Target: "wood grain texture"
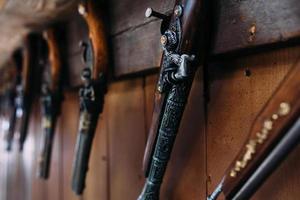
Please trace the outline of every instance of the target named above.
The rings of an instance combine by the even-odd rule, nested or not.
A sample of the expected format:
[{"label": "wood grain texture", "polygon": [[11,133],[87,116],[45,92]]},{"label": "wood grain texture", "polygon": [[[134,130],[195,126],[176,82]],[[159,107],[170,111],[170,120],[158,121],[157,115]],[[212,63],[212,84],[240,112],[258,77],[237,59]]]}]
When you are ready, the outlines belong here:
[{"label": "wood grain texture", "polygon": [[112,35],[117,35],[128,30],[141,26],[148,23],[154,19],[149,19],[145,18],[145,11],[147,7],[151,7],[156,10],[160,12],[165,13],[169,11],[173,8],[175,0],[162,1],[158,0],[154,0],[150,2],[146,0],[133,1],[129,0],[117,1],[119,0],[113,0],[109,2],[110,15],[111,25],[111,31],[110,31]]},{"label": "wood grain texture", "polygon": [[77,92],[70,93],[65,93],[65,99],[62,105],[61,122],[62,126],[61,129],[61,133],[64,137],[62,139],[63,143],[61,155],[62,155],[62,179],[63,177],[62,184],[63,182],[62,189],[63,187],[62,195],[62,199],[75,200],[79,200],[83,198],[75,196],[71,189],[71,180],[72,166],[74,154],[74,151],[76,140],[78,126],[79,112],[79,100]]},{"label": "wood grain texture", "polygon": [[[209,81],[210,101],[208,105],[207,126],[207,150],[208,188],[208,192],[212,192],[213,188],[221,178],[224,172],[229,164],[243,144],[247,137],[247,134],[253,121],[257,114],[286,74],[300,54],[300,48],[296,47],[245,57],[239,59],[231,60],[225,63],[218,63],[209,68]],[[269,188],[261,192],[265,193],[264,198],[273,193],[273,189]],[[245,69],[251,70],[251,76],[245,76]],[[288,189],[283,183],[281,190]],[[282,196],[277,199],[286,199]],[[286,182],[290,181],[287,177]]]},{"label": "wood grain texture", "polygon": [[110,33],[112,35],[114,66],[115,66],[114,75],[118,77],[151,69],[158,67],[160,63],[161,51],[159,40],[161,34],[160,31],[160,20],[152,18],[150,19],[145,17],[145,11],[147,7],[151,7],[159,12],[166,13],[172,9],[175,1],[160,1],[156,0],[150,2],[144,1],[117,1],[115,0],[110,3],[111,22],[112,22]]},{"label": "wood grain texture", "polygon": [[158,68],[160,61],[162,50],[161,50],[159,41],[160,35],[160,24],[158,21],[154,21],[145,26],[128,31],[114,37],[113,41],[113,45],[114,71],[114,76],[118,77],[151,69],[152,68]]},{"label": "wood grain texture", "polygon": [[[228,53],[237,52],[241,50],[249,50],[248,53],[254,52],[261,47],[265,47],[269,45],[282,45],[291,44],[295,45],[299,39],[300,34],[299,5],[297,0],[269,0],[267,1],[259,0],[253,3],[252,1],[241,1],[231,0],[229,1],[216,1],[212,11],[212,25],[213,29],[211,35],[212,48],[209,50],[211,56],[222,54],[226,55]],[[130,1],[130,3],[126,1],[111,1],[110,5],[111,19],[111,32],[113,45],[115,66],[114,75],[117,77],[152,69],[157,68],[160,60],[160,54],[156,53],[160,50],[159,43],[160,33],[159,31],[160,21],[153,19],[144,19],[144,9],[150,6],[159,11],[165,12],[172,9],[174,1],[151,1],[151,3],[140,1]]]},{"label": "wood grain texture", "polygon": [[215,1],[214,14],[214,35],[213,42],[214,44],[212,50],[213,54],[219,54],[231,51],[237,51],[241,49],[249,48],[254,46],[258,46],[283,42],[292,39],[299,38],[300,30],[300,22],[299,18],[300,8],[298,0],[271,0],[243,1],[229,0],[227,1]]},{"label": "wood grain texture", "polygon": [[[33,172],[31,177],[32,181],[32,187],[31,191],[33,200],[37,200],[42,198],[46,198],[46,200],[48,199],[48,188],[51,189],[48,186],[48,182],[38,179],[35,173],[37,169],[37,159],[39,155],[40,147],[42,136],[42,130],[40,125],[41,123],[41,116],[39,102],[35,102],[37,103],[33,110],[32,117],[33,123],[35,124],[34,133],[34,156],[33,169],[32,167]],[[58,191],[54,192],[54,195],[58,193],[56,192]],[[54,153],[53,156],[54,158]]]},{"label": "wood grain texture", "polygon": [[[104,106],[104,110],[100,115],[97,125],[96,131],[89,162],[89,170],[87,174],[86,183],[86,189],[83,195],[84,199],[86,200],[101,199],[106,200],[104,199],[109,199],[109,193],[108,195],[109,187],[109,182],[108,178],[109,174],[108,164],[109,160],[108,153],[108,133],[107,122],[108,124],[107,118],[108,114],[107,110],[107,106]],[[106,98],[104,102],[107,102]]]},{"label": "wood grain texture", "polygon": [[110,185],[109,192],[109,199],[113,200],[130,199],[136,199],[143,185],[143,175],[141,170],[142,164],[143,153],[145,146],[145,135],[144,108],[143,80],[139,78],[127,81],[118,82],[114,83],[109,86],[105,104],[108,114],[107,114],[109,137],[109,181]]},{"label": "wood grain texture", "polygon": [[88,39],[88,32],[87,25],[83,18],[78,14],[74,15],[74,20],[69,21],[66,23],[66,27],[65,54],[66,63],[68,68],[67,72],[68,76],[68,84],[70,87],[74,87],[78,86],[83,83],[82,82],[81,77],[80,79],[82,68],[83,70],[84,65],[82,57],[83,50],[79,45],[81,41],[87,41]]},{"label": "wood grain texture", "polygon": [[30,31],[35,30],[40,30],[51,23],[56,20],[65,18],[70,15],[76,10],[77,4],[77,0],[68,1],[62,0],[27,0],[23,1],[15,0],[6,0],[0,8],[1,12],[0,21],[1,28],[0,33],[0,53],[1,51],[0,67],[5,64],[11,55],[14,50],[22,45],[23,39]]}]

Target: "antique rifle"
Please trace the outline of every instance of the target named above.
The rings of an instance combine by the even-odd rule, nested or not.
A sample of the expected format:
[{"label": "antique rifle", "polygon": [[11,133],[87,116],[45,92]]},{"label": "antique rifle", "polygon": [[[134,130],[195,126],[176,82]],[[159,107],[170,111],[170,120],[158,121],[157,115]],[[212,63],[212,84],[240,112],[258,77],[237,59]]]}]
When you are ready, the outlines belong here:
[{"label": "antique rifle", "polygon": [[16,95],[16,87],[21,84],[22,63],[22,50],[18,49],[20,50],[15,51],[13,55],[13,60],[15,64],[16,71],[15,78],[14,82],[13,87],[9,95],[9,101],[11,105],[12,109],[12,110],[9,121],[9,126],[8,131],[6,137],[6,149],[7,151],[11,151],[12,149],[12,144],[13,142],[17,118],[17,114]]},{"label": "antique rifle", "polygon": [[274,171],[287,155],[300,141],[300,86],[300,60],[296,64],[291,70],[268,101],[256,118],[250,130],[249,136],[239,153],[227,170],[221,182],[213,193],[206,199],[213,200],[217,199],[219,194],[223,192],[226,198],[227,199],[244,200],[250,198],[269,175]]},{"label": "antique rifle", "polygon": [[17,86],[16,91],[17,95],[16,100],[16,113],[18,118],[20,118],[20,129],[19,146],[19,150],[22,151],[24,143],[26,139],[27,135],[31,106],[33,101],[34,87],[35,89],[34,82],[36,81],[35,72],[38,66],[36,57],[35,53],[37,49],[37,37],[33,34],[29,34],[26,39],[24,47],[22,50],[22,68],[21,83]]},{"label": "antique rifle", "polygon": [[154,11],[150,8],[147,9],[145,15],[149,17],[153,16],[162,19],[161,33],[162,33],[160,40],[163,50],[160,72],[155,95],[155,101],[151,127],[145,153],[143,166],[146,178],[146,182],[144,186],[143,190],[138,199],[141,200],[158,200],[161,186],[178,130],[191,87],[196,69],[199,63],[203,61],[204,55],[204,38],[206,31],[204,24],[208,22],[205,19],[208,1],[198,0],[176,0],[171,17]]},{"label": "antique rifle", "polygon": [[107,89],[106,84],[107,80],[108,62],[108,51],[107,44],[104,21],[103,2],[99,1],[87,0],[81,2],[78,9],[80,14],[83,16],[87,23],[89,31],[89,41],[86,43],[81,43],[84,48],[83,59],[86,65],[82,72],[83,85],[80,89],[79,93],[80,99],[80,112],[79,127],[75,151],[75,157],[73,165],[72,186],[73,191],[78,195],[82,194],[85,187],[85,181],[88,168],[88,164],[95,132],[99,115],[103,111],[104,97]]},{"label": "antique rifle", "polygon": [[48,179],[50,170],[50,165],[52,149],[57,118],[60,113],[62,94],[61,80],[62,72],[61,52],[58,43],[58,32],[56,28],[51,28],[44,32],[44,38],[46,39],[48,48],[48,63],[44,67],[44,78],[41,90],[42,94],[41,98],[42,116],[42,129],[43,133],[41,150],[40,155],[38,161],[38,169],[37,176],[43,179]]}]

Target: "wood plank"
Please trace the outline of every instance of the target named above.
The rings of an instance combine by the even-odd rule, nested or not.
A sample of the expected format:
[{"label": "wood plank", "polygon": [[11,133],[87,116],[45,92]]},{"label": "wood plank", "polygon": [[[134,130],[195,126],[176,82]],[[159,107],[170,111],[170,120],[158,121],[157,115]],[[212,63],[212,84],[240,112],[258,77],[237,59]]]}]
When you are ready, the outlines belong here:
[{"label": "wood plank", "polygon": [[299,18],[300,8],[298,0],[268,0],[246,1],[241,1],[232,0],[228,1],[215,1],[214,14],[214,31],[213,46],[212,50],[213,54],[217,54],[226,53],[232,51],[237,51],[242,49],[281,42],[285,42],[292,39],[299,38],[300,34],[300,22]]},{"label": "wood plank", "polygon": [[84,194],[84,200],[91,200],[96,198],[105,200],[109,199],[108,194],[109,183],[108,180],[108,160],[109,162],[108,153],[108,142],[107,119],[107,108],[105,105],[108,100],[105,100],[103,113],[100,116],[98,122],[94,140],[93,143],[90,160],[89,165],[89,170],[87,175],[86,184],[86,188]]},{"label": "wood plank", "polygon": [[115,65],[114,75],[118,77],[124,75],[140,72],[151,68],[158,67],[160,63],[160,59],[162,51],[160,47],[159,39],[160,37],[160,23],[156,21],[150,23],[146,26],[129,31],[115,37],[113,45],[114,59],[114,67]]},{"label": "wood plank", "polygon": [[[8,154],[8,158],[7,163],[8,168],[6,176],[7,176],[6,182],[7,194],[6,198],[10,200],[20,200],[18,199],[31,200],[32,198],[32,178],[34,171],[33,172],[34,167],[35,153],[35,140],[34,136],[35,132],[34,114],[36,111],[36,109],[32,109],[32,113],[30,115],[30,122],[28,128],[28,134],[26,140],[24,144],[24,148],[22,152],[19,152],[18,146],[18,142],[15,141],[12,151]],[[17,126],[16,133],[14,134],[18,134],[19,127]]]},{"label": "wood plank", "polygon": [[163,0],[165,1],[157,0],[153,0],[150,2],[146,0],[133,1],[131,0],[124,0],[120,1],[116,0],[108,1],[110,12],[111,29],[110,31],[112,35],[116,35],[130,29],[133,29],[144,24],[147,24],[154,19],[147,19],[144,14],[147,7],[151,7],[156,10],[160,12],[165,13],[173,8],[175,0]]},{"label": "wood plank", "polygon": [[[300,47],[284,49],[257,55],[249,56],[231,60],[225,63],[218,63],[210,67],[208,76],[209,80],[210,101],[208,105],[207,144],[207,151],[208,191],[210,193],[221,179],[224,172],[243,144],[252,123],[257,114],[296,60],[300,55]],[[276,175],[286,180],[283,183],[275,182],[282,187],[276,191],[277,196],[276,199],[287,199],[285,190],[291,192],[290,197],[296,195],[285,183],[290,181],[290,174],[282,172]],[[258,195],[265,194],[254,199],[264,199],[273,195],[274,191],[274,181],[258,192]],[[245,70],[250,70],[250,76],[245,76]],[[294,182],[295,185],[299,185],[299,182]]]},{"label": "wood plank", "polygon": [[[62,191],[63,185],[62,181],[63,181],[62,175],[63,165],[62,167],[63,162],[61,154],[62,154],[63,142],[63,137],[61,129],[62,124],[61,123],[61,117],[58,117],[55,132],[53,144],[50,171],[50,176],[48,180],[46,181],[47,195],[48,200],[55,199],[59,200],[62,196]],[[40,125],[40,122],[36,124]]]},{"label": "wood plank", "polygon": [[[265,47],[269,45],[279,45],[296,44],[300,37],[300,22],[299,17],[300,7],[297,0],[275,0],[241,1],[231,0],[229,1],[217,1],[213,7],[212,34],[212,49],[208,50],[212,56],[222,54],[232,53],[242,50],[248,50],[247,53],[252,53],[261,47]],[[160,56],[160,51],[159,42],[160,34],[159,30],[160,22],[156,20],[152,21],[144,18],[144,11],[147,6],[151,6],[148,2],[132,1],[124,0],[126,1],[111,1],[110,8],[112,13],[111,19],[112,25],[111,30],[113,44],[115,69],[113,74],[117,77],[137,73],[156,68],[159,64]],[[154,5],[153,7],[163,11],[170,10],[173,6],[174,1],[164,1],[158,3],[154,1],[150,3]]]},{"label": "wood plank", "polygon": [[74,194],[71,189],[72,167],[74,156],[74,152],[77,134],[79,114],[79,100],[77,92],[65,92],[65,99],[62,105],[62,111],[60,127],[61,133],[63,136],[63,146],[61,154],[62,154],[63,169],[62,176],[63,180],[62,181],[63,184],[62,199],[75,200],[83,199],[79,197]]},{"label": "wood plank", "polygon": [[140,79],[127,80],[114,83],[109,86],[109,91],[106,98],[107,116],[109,136],[109,181],[110,187],[109,200],[136,199],[143,186],[142,161],[146,138],[145,137],[144,100],[143,87],[143,80],[139,78]]},{"label": "wood plank", "polygon": [[36,174],[37,166],[37,161],[39,157],[41,141],[42,139],[42,130],[40,125],[41,123],[41,119],[40,106],[39,102],[36,102],[35,106],[33,106],[33,116],[31,119],[35,125],[34,129],[34,154],[33,169],[32,167],[33,172],[31,177],[32,181],[32,187],[31,191],[32,195],[32,200],[46,199],[47,200],[47,194],[48,194],[47,190],[48,190],[47,186],[47,182],[37,178]]}]

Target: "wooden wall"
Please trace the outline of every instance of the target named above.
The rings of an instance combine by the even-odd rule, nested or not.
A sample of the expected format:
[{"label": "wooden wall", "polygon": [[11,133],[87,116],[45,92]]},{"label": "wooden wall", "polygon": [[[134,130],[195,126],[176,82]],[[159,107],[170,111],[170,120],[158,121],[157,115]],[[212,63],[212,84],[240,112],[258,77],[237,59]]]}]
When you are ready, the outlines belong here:
[{"label": "wooden wall", "polygon": [[[41,135],[40,128],[40,113],[37,105],[31,118],[30,131],[23,153],[14,152],[6,154],[1,145],[0,164],[0,180],[1,200],[35,200],[44,199],[71,200],[75,199],[88,200],[131,200],[136,199],[143,185],[144,179],[141,170],[143,153],[150,121],[153,96],[157,74],[116,81],[110,84],[108,93],[105,99],[105,109],[99,120],[96,136],[93,147],[85,194],[81,197],[77,197],[71,192],[70,185],[71,169],[78,117],[78,104],[77,91],[66,91],[62,112],[57,128],[50,179],[46,182],[37,179],[35,175],[36,163]],[[252,122],[258,112],[282,79],[300,56],[300,46],[252,55],[216,63],[209,66],[208,73],[208,85],[209,101],[203,98],[203,73],[200,67],[197,73],[172,156],[163,185],[161,200],[194,200],[205,199],[206,192],[211,192],[243,143]],[[271,199],[286,200],[295,200],[299,195],[299,173],[300,162],[297,156],[300,152],[298,147],[263,186],[252,199],[259,200]],[[251,71],[251,76],[245,76],[246,69]]]},{"label": "wooden wall", "polygon": [[[0,200],[133,200],[137,198],[143,186],[142,160],[152,113],[153,96],[158,73],[148,73],[112,81],[109,86],[105,101],[104,111],[100,117],[93,146],[85,194],[81,197],[76,197],[71,190],[71,172],[78,119],[78,102],[77,89],[66,89],[61,115],[58,123],[51,166],[51,175],[49,180],[45,182],[37,179],[35,172],[41,137],[39,101],[36,101],[34,110],[31,116],[29,136],[25,144],[23,154],[16,151],[9,153],[5,152],[3,140],[0,140]],[[300,57],[300,46],[272,50],[239,57],[232,57],[225,60],[215,60],[209,63],[205,71],[201,65],[195,78],[187,106],[162,188],[161,200],[205,200],[206,195],[212,191],[220,179],[229,164],[243,144],[254,118],[288,71]],[[123,70],[115,72],[116,76],[127,74],[142,69],[157,67],[160,57],[158,41],[159,36],[157,20],[149,21],[142,20],[145,7],[152,6],[159,10],[167,11],[173,6],[173,1],[152,1],[153,5],[148,5],[148,1],[121,1],[111,0],[114,7],[111,14],[112,26],[110,31],[111,35],[113,53],[115,60],[114,67]],[[299,168],[300,162],[297,156],[300,152],[300,148],[297,148],[254,196],[253,200],[296,200],[300,194]],[[75,42],[71,44],[71,50],[68,54],[71,75],[71,83],[78,84],[80,70],[82,66],[79,61],[80,52]],[[81,25],[75,24],[71,25],[81,31],[69,35],[70,40],[77,40],[87,34]],[[1,134],[3,135],[5,126],[2,118]],[[202,81],[205,75],[207,82]],[[132,7],[128,8],[129,3]]]}]

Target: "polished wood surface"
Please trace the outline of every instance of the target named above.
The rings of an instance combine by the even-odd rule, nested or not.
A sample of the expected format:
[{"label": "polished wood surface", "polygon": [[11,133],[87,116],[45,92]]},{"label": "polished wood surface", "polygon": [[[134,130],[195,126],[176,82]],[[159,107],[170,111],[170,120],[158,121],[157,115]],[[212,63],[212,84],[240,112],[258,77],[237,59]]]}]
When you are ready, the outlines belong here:
[{"label": "polished wood surface", "polygon": [[54,28],[50,28],[44,32],[44,38],[46,39],[48,46],[48,55],[49,65],[51,66],[50,71],[51,80],[50,83],[50,87],[51,91],[55,93],[59,92],[60,88],[61,81],[62,75],[61,77],[62,67],[62,53],[58,43],[57,35],[58,33],[56,29]]},{"label": "polished wood surface", "polygon": [[93,50],[93,78],[97,80],[100,74],[102,73],[106,75],[108,70],[108,57],[107,34],[107,28],[105,24],[104,18],[107,14],[106,10],[104,6],[104,3],[100,1],[88,0],[87,2],[79,4],[79,11],[85,19],[88,26],[89,33],[89,37],[91,41]]},{"label": "polished wood surface", "polygon": [[[210,93],[210,101],[208,104],[208,114],[207,118],[208,122],[207,131],[207,159],[208,187],[208,192],[211,193],[216,185],[221,180],[229,165],[243,146],[248,136],[251,126],[257,115],[271,96],[290,69],[294,66],[300,55],[300,47],[285,49],[276,51],[272,51],[261,54],[249,56],[226,62],[213,65],[210,72],[209,80],[211,80],[209,89]],[[298,161],[293,160],[293,156],[288,156],[288,158],[283,164],[266,182],[260,190],[256,193],[252,199],[286,199],[293,200],[299,193],[294,187],[300,183],[294,178],[295,174],[294,168],[300,165]],[[251,76],[244,75],[249,69]],[[299,153],[299,147],[294,151]],[[272,188],[276,183],[276,189]]]},{"label": "polished wood surface", "polygon": [[[299,86],[300,68],[300,62],[298,58],[295,62],[290,71],[286,76],[284,80],[274,92],[262,110],[258,115],[253,124],[249,133],[249,136],[241,150],[230,166],[225,176],[223,190],[226,196],[232,196],[231,194],[239,188],[241,183],[251,174],[267,155],[277,142],[291,127],[299,117],[300,111],[300,100],[299,102],[300,94]],[[262,129],[268,132],[263,133]],[[241,164],[237,164],[238,161]]]}]

